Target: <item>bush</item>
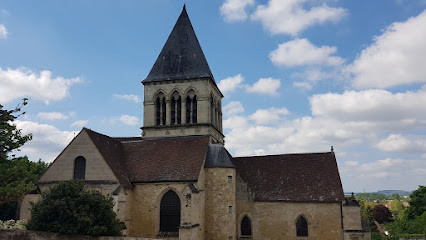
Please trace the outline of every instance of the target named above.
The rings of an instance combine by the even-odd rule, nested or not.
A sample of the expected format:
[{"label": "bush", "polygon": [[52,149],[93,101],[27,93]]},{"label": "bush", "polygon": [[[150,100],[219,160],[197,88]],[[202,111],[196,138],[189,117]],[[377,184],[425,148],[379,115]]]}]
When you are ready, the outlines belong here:
[{"label": "bush", "polygon": [[0,219],[0,229],[14,229],[25,230],[26,221],[24,220],[19,220],[17,221],[13,220],[1,221]]},{"label": "bush", "polygon": [[42,194],[42,201],[32,205],[32,219],[28,222],[27,229],[32,230],[54,232],[62,234],[73,235],[113,236],[119,236],[124,228],[124,224],[122,224],[117,220],[116,215],[112,209],[113,205],[112,198],[104,196],[98,191],[84,189],[84,182],[71,180],[72,181],[62,182],[52,188],[48,191]]}]

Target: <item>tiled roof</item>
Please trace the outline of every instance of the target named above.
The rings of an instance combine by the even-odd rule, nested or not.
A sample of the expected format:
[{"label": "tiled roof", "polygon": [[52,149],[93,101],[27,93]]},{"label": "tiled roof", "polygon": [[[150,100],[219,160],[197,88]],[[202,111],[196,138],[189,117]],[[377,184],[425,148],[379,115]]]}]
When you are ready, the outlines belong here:
[{"label": "tiled roof", "polygon": [[207,168],[234,168],[230,158],[232,158],[225,148],[222,144],[210,144],[208,150],[206,159],[204,167]]},{"label": "tiled roof", "polygon": [[123,142],[123,146],[127,167],[129,179],[132,183],[139,182],[186,181],[197,181],[208,150],[209,136],[195,136],[193,137],[185,137],[167,138],[152,140],[145,140],[137,142]]},{"label": "tiled roof", "polygon": [[91,139],[93,141],[97,148],[108,164],[121,184],[125,186],[130,186],[130,183],[128,179],[127,174],[126,164],[123,157],[122,144],[120,141],[105,135],[96,132],[86,128],[81,131],[86,131]]},{"label": "tiled roof", "polygon": [[181,14],[178,19],[161,52],[147,77],[143,82],[143,83],[184,79],[205,78],[209,78],[214,81],[213,76],[197,38],[185,8],[184,6]]},{"label": "tiled roof", "polygon": [[247,157],[237,157],[232,160],[237,172],[255,193],[255,201],[285,201],[308,202],[339,202],[344,200],[344,196],[334,152],[323,153],[290,154]]}]

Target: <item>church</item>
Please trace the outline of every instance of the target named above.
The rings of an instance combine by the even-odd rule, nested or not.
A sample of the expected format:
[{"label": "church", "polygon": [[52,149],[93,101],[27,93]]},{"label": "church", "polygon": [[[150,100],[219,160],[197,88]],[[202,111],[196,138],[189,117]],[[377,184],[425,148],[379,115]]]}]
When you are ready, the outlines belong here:
[{"label": "church", "polygon": [[[243,239],[274,240],[279,239],[371,239],[362,227],[359,206],[354,199],[345,199],[334,152],[305,153],[241,157],[233,157],[225,147],[222,123],[222,94],[215,81],[184,6],[181,14],[147,77],[141,82],[144,86],[144,119],[141,137],[111,137],[84,127],[80,132],[59,155],[37,182],[41,193],[58,182],[73,179],[84,181],[86,188],[98,190],[114,199],[114,209],[120,221],[126,224],[125,236],[158,239],[230,240]],[[21,203],[20,218],[30,219],[29,202],[40,201],[40,191],[25,195]]]}]

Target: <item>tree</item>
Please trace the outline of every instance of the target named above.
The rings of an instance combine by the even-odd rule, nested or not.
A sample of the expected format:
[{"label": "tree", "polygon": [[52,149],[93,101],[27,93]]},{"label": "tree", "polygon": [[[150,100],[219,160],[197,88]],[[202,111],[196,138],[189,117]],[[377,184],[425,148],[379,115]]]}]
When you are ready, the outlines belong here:
[{"label": "tree", "polygon": [[27,229],[33,230],[54,232],[62,234],[75,235],[112,236],[119,236],[124,228],[124,225],[119,222],[113,209],[113,202],[111,197],[107,197],[103,195],[98,191],[85,189],[82,181],[71,180],[70,181],[62,182],[42,194],[42,200],[32,206],[32,219],[28,222]]},{"label": "tree", "polygon": [[391,221],[392,219],[392,214],[389,209],[385,206],[381,204],[377,204],[373,209],[373,212],[374,218],[377,222],[382,223],[386,223]]},{"label": "tree", "polygon": [[409,207],[405,213],[408,220],[412,220],[421,215],[426,211],[426,186],[419,186],[418,190],[413,191],[410,195]]},{"label": "tree", "polygon": [[402,203],[399,199],[395,199],[391,201],[390,206],[390,210],[393,211],[400,211],[404,209],[404,207]]},{"label": "tree", "polygon": [[32,138],[31,134],[23,135],[13,122],[22,115],[21,108],[27,104],[27,99],[24,99],[14,110],[5,110],[0,103],[0,214],[0,220],[6,220],[15,218],[15,214],[17,205],[17,200],[22,197],[25,193],[36,189],[35,184],[39,177],[47,168],[48,164],[40,161],[36,162],[29,161],[27,157],[16,157],[10,154],[14,151],[18,151],[21,146]]},{"label": "tree", "polygon": [[364,200],[358,199],[358,203],[360,204],[360,210],[361,218],[362,220],[366,220],[370,222],[372,222],[374,221],[373,208],[371,205],[366,204],[366,202]]}]

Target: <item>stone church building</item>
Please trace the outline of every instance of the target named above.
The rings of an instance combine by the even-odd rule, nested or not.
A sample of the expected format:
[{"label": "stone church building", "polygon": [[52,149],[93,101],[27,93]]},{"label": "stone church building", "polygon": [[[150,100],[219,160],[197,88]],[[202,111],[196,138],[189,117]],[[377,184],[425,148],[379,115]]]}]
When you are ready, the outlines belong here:
[{"label": "stone church building", "polygon": [[[119,219],[126,224],[125,236],[130,236],[163,239],[225,240],[248,239],[268,240],[287,239],[369,239],[361,225],[359,205],[345,199],[334,152],[305,153],[243,157],[234,157],[225,149],[222,122],[222,94],[215,81],[184,7],[182,12],[149,74],[144,81],[144,120],[141,137],[115,138],[84,128],[59,155],[39,180],[38,185],[41,192],[61,181],[76,179],[84,181],[87,188],[96,189],[114,198],[114,209]],[[29,201],[39,201],[40,193],[27,194],[21,204],[21,218],[29,218]]]}]

